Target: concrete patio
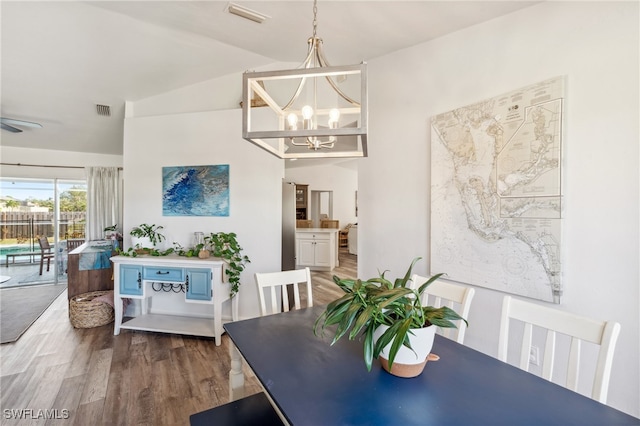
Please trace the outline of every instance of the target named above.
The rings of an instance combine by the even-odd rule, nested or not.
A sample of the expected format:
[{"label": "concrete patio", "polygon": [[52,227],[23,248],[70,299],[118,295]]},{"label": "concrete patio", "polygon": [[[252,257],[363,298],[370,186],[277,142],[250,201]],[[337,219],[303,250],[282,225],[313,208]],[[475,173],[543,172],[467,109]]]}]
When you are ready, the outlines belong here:
[{"label": "concrete patio", "polygon": [[23,258],[15,263],[10,263],[7,267],[3,258],[0,267],[0,288],[5,288],[30,285],[38,285],[46,283],[58,283],[67,282],[67,275],[65,270],[66,266],[66,258],[61,266],[56,272],[56,265],[52,261],[48,272],[45,262],[42,275],[39,275],[40,263],[39,256],[35,256],[32,262],[29,258]]}]

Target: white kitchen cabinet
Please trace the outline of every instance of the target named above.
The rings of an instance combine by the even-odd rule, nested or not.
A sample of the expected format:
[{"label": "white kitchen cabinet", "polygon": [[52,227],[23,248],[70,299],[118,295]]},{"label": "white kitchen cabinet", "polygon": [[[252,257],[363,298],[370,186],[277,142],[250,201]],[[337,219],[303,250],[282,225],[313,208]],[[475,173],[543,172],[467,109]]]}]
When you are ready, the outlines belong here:
[{"label": "white kitchen cabinet", "polygon": [[296,263],[297,267],[308,267],[312,270],[332,271],[338,264],[338,248],[337,229],[310,228],[308,229],[298,229],[296,232]]}]

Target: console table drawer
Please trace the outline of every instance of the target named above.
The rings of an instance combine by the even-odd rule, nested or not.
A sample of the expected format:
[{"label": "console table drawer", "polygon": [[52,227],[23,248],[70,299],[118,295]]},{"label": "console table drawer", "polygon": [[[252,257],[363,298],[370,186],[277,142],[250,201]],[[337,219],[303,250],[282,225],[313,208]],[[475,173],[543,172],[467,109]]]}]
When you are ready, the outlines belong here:
[{"label": "console table drawer", "polygon": [[149,267],[145,266],[143,269],[143,280],[155,281],[162,282],[185,282],[185,273],[184,268],[158,267]]}]

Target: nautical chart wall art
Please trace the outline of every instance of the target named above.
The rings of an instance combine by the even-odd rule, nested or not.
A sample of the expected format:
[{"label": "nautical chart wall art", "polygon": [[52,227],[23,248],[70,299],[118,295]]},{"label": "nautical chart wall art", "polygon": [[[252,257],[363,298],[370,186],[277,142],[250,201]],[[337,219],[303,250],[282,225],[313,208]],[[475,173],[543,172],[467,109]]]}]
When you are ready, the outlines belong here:
[{"label": "nautical chart wall art", "polygon": [[564,77],[557,77],[480,102],[437,115],[431,119],[431,273],[446,272],[449,279],[542,300],[558,303],[563,289],[561,280],[562,136]]},{"label": "nautical chart wall art", "polygon": [[163,216],[229,216],[229,206],[230,202],[229,191],[229,165],[210,165],[206,166],[192,166],[162,167],[162,184]]}]

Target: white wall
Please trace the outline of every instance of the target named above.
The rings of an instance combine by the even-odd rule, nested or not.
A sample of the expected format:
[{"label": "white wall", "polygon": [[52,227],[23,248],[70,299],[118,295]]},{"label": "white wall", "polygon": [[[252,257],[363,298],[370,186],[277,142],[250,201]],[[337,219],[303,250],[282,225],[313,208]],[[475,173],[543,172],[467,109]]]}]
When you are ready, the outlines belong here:
[{"label": "white wall", "polygon": [[[193,244],[193,232],[235,232],[244,252],[251,260],[241,277],[240,302],[240,318],[256,317],[259,312],[254,279],[254,272],[280,270],[281,224],[281,184],[284,173],[282,161],[245,141],[241,137],[241,110],[230,110],[125,119],[124,139],[124,221],[125,247],[131,245],[128,233],[131,228],[142,223],[161,225],[168,242],[177,242],[186,247]],[[162,213],[162,166],[214,165],[229,164],[230,172],[230,212],[228,217],[165,217]],[[224,315],[229,317],[230,311],[225,309]],[[200,307],[189,307],[196,310]]]},{"label": "white wall", "polygon": [[[242,73],[236,73],[205,81],[137,101],[134,106],[134,112],[127,111],[138,117],[194,112],[224,110],[238,108],[242,99]],[[285,63],[274,63],[267,66],[257,68],[252,71],[280,70],[297,68],[299,64]]]},{"label": "white wall", "polygon": [[11,163],[32,164],[48,166],[69,166],[75,168],[53,167],[0,166],[0,176],[5,177],[23,178],[70,179],[86,179],[84,167],[94,166],[107,167],[122,167],[123,156],[52,150],[33,149],[5,146],[0,146],[0,157],[3,163]]},{"label": "white wall", "polygon": [[310,166],[290,168],[285,169],[285,180],[291,182],[309,185],[309,198],[311,201],[311,191],[333,191],[333,219],[339,220],[340,229],[350,223],[357,223],[357,218],[355,215],[355,192],[357,189],[357,182],[358,178],[357,169],[357,162],[361,160],[353,160],[342,164]]},{"label": "white wall", "polygon": [[[428,269],[429,248],[430,116],[559,75],[567,75],[565,155],[564,283],[565,290],[559,310],[621,322],[622,330],[615,355],[608,404],[636,416],[640,415],[639,292],[639,83],[638,2],[546,2],[507,16],[369,62],[370,128],[368,157],[359,163],[359,274],[366,278],[376,274],[377,269],[389,269],[394,276],[404,272],[414,257],[423,256],[416,272],[425,273]],[[465,343],[486,353],[496,356],[502,293],[479,288],[471,308],[470,323]]]}]

